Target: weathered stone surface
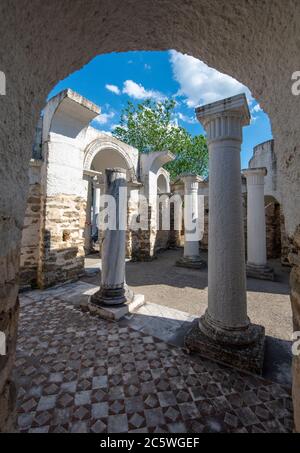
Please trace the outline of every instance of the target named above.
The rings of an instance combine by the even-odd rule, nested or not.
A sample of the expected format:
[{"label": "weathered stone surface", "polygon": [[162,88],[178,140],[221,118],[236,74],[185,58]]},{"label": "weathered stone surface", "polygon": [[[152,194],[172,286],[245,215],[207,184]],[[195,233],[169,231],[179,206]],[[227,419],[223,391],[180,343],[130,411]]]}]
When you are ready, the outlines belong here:
[{"label": "weathered stone surface", "polygon": [[203,269],[207,267],[207,262],[199,257],[198,260],[196,257],[195,259],[186,257],[183,257],[176,261],[176,266],[194,269]]},{"label": "weathered stone surface", "polygon": [[244,370],[261,375],[264,357],[264,348],[265,336],[264,327],[257,325],[254,326],[257,331],[257,340],[245,347],[235,347],[214,341],[210,338],[202,333],[198,326],[199,325],[194,325],[185,338],[185,346],[188,351],[198,353],[204,357],[221,362],[239,369]]},{"label": "weathered stone surface", "polygon": [[[293,326],[294,332],[300,332],[300,224],[296,229],[294,237],[291,240],[294,253],[289,255],[289,259],[292,269],[290,276],[291,294],[291,298],[293,317]],[[300,356],[294,356],[293,361],[293,399],[295,419],[295,427],[297,432],[300,432]]]},{"label": "weathered stone surface", "polygon": [[40,245],[40,260],[38,264],[38,285],[41,287],[46,287],[59,282],[75,279],[84,272],[84,232],[86,213],[86,200],[76,196],[62,194],[45,198],[45,206],[44,208],[45,216],[42,227],[42,236],[43,240]]},{"label": "weathered stone surface", "polygon": [[274,270],[270,267],[266,265],[264,266],[257,266],[247,263],[246,267],[246,271],[247,277],[252,278],[264,280],[269,280],[273,281],[275,278]]}]

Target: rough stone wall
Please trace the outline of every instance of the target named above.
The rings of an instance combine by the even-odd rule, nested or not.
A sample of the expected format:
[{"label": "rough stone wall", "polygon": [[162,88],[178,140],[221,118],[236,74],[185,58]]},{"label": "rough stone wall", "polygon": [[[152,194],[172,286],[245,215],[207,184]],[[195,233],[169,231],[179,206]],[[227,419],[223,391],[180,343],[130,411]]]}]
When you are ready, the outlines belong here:
[{"label": "rough stone wall", "polygon": [[280,219],[281,241],[281,265],[290,267],[291,265],[289,258],[290,253],[294,253],[295,251],[295,245],[292,237],[289,237],[286,232],[285,221],[284,216],[282,212],[282,206],[280,209]]},{"label": "rough stone wall", "polygon": [[[291,293],[292,308],[293,314],[293,324],[294,332],[300,332],[300,225],[298,225],[296,232],[291,241],[293,248],[289,255],[289,261],[292,266],[292,269],[290,277],[290,282],[292,290]],[[300,359],[300,355],[293,357],[293,392],[294,414],[296,425],[296,430],[300,431]]]},{"label": "rough stone wall", "polygon": [[38,276],[38,285],[43,288],[57,283],[75,279],[79,277],[83,272],[84,268],[84,232],[86,216],[86,200],[80,197],[76,197],[69,195],[58,195],[54,196],[48,196],[45,201],[44,214],[44,222],[41,233],[42,237],[41,243]]},{"label": "rough stone wall", "polygon": [[[2,0],[0,7],[1,16],[5,18],[0,29],[0,57],[1,69],[6,74],[7,86],[7,95],[1,98],[0,122],[0,188],[0,282],[1,296],[0,317],[6,317],[9,311],[12,315],[9,322],[12,339],[16,337],[16,323],[19,261],[21,236],[28,186],[27,174],[35,126],[47,95],[55,83],[81,67],[98,54],[118,51],[175,49],[201,59],[211,66],[234,77],[247,86],[271,119],[277,160],[278,186],[281,194],[287,234],[291,240],[296,237],[300,221],[300,160],[299,97],[291,95],[291,74],[299,68],[300,4],[298,0],[239,0],[167,0],[150,5],[144,0],[114,0],[108,1],[90,0],[88,9],[85,0],[53,0],[49,3],[41,0],[23,0],[21,8],[19,0]],[[0,372],[0,431],[11,429],[10,406],[6,405],[10,375],[10,367],[1,363]],[[299,310],[299,287],[293,278],[291,284],[293,293],[292,302],[294,310]],[[300,392],[300,370],[295,370],[294,390],[295,402]],[[296,430],[300,431],[300,413],[295,411]],[[14,344],[11,340],[8,350],[9,362],[13,356]],[[300,244],[296,240],[295,248],[300,251]],[[134,26],[128,26],[134,20]]]},{"label": "rough stone wall", "polygon": [[40,161],[35,161],[31,163],[30,170],[30,179],[29,192],[27,200],[24,222],[22,234],[22,239],[20,263],[20,286],[25,287],[29,286],[34,287],[37,283],[37,277],[39,254],[39,247],[40,227],[42,198],[40,175]]},{"label": "rough stone wall", "polygon": [[266,235],[267,257],[268,259],[275,258],[281,258],[281,231],[280,210],[280,206],[277,202],[272,202],[265,205],[266,229]]},{"label": "rough stone wall", "polygon": [[209,216],[208,201],[208,197],[205,197],[204,208],[204,233],[202,238],[200,242],[200,249],[204,250],[208,250],[208,220]]},{"label": "rough stone wall", "polygon": [[169,206],[165,204],[161,203],[160,203],[157,217],[156,222],[157,222],[156,229],[155,246],[154,244],[155,252],[156,253],[159,251],[165,250],[169,248],[170,242],[170,230],[168,229],[163,229],[162,221],[163,209],[169,209]]},{"label": "rough stone wall", "polygon": [[148,208],[148,229],[139,229],[131,232],[132,250],[132,260],[137,261],[150,261],[155,258],[155,252],[156,230],[156,223],[153,218],[153,211],[151,205]]},{"label": "rough stone wall", "polygon": [[169,244],[169,248],[175,248],[175,249],[180,247],[183,246],[184,240],[185,239],[182,239],[183,228],[180,229],[182,230],[176,229],[174,224],[175,222],[174,216],[175,218],[175,212],[174,203],[170,203],[170,225]]}]

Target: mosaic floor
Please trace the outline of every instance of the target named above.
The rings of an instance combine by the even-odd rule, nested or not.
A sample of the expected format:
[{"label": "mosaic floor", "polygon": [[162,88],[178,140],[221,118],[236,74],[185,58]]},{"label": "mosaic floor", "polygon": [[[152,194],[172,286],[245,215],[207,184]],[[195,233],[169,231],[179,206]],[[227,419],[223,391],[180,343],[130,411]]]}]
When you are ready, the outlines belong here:
[{"label": "mosaic floor", "polygon": [[21,313],[15,375],[18,388],[18,429],[22,432],[94,432],[98,433],[131,432],[187,432],[191,433],[214,432],[292,432],[292,410],[289,390],[278,384],[233,370],[203,359],[188,356],[180,349],[139,330],[105,321],[80,311],[71,303],[58,297],[53,297],[54,292],[42,292],[35,291],[21,297]]}]

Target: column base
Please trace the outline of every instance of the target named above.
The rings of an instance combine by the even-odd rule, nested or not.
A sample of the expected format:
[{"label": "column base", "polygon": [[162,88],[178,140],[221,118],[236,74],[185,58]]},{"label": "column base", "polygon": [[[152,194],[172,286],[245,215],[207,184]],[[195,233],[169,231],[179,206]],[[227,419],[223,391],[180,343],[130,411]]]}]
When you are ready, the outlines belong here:
[{"label": "column base", "polygon": [[257,279],[274,281],[275,277],[275,274],[273,269],[267,265],[265,265],[261,266],[248,263],[247,262],[246,269],[246,273],[247,277]]},{"label": "column base", "polygon": [[[222,339],[222,333],[220,330],[217,335],[211,337],[207,335],[200,329],[199,325],[195,324],[191,329],[186,336],[184,341],[186,349],[190,352],[196,352],[207,359],[214,360],[239,369],[257,374],[261,374],[262,372],[264,357],[265,331],[264,327],[259,325],[250,324],[246,330],[239,332],[235,331],[232,336],[236,339],[236,343],[232,343],[232,337],[230,343],[226,343],[230,332],[225,332]],[[204,316],[200,320],[200,324],[203,320]]]},{"label": "column base", "polygon": [[203,260],[199,257],[183,257],[176,261],[175,265],[179,267],[182,267],[196,269],[203,269],[207,267],[207,264],[205,260]]},{"label": "column base", "polygon": [[107,320],[113,321],[117,321],[124,317],[125,315],[134,311],[145,303],[145,299],[144,295],[140,294],[135,294],[127,288],[128,292],[130,293],[130,297],[126,298],[125,302],[121,304],[115,305],[107,305],[107,299],[101,299],[101,290],[94,295],[90,296],[87,305],[87,310],[93,315],[95,315]]}]

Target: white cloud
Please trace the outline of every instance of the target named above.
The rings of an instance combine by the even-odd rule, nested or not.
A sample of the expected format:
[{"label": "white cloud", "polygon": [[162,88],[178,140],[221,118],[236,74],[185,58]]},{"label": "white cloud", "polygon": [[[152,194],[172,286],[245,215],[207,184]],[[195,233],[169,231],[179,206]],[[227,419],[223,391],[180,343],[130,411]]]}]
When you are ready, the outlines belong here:
[{"label": "white cloud", "polygon": [[229,76],[221,73],[216,70],[211,68],[201,61],[188,55],[184,55],[171,49],[170,54],[170,59],[172,67],[174,79],[179,83],[180,87],[179,91],[177,95],[182,96],[186,98],[186,104],[190,107],[194,107],[201,104],[206,104],[212,102],[244,92],[249,100],[252,98],[249,89],[236,80]]},{"label": "white cloud", "polygon": [[177,114],[179,119],[184,122],[191,124],[193,124],[197,123],[196,117],[195,119],[193,116],[189,116],[185,115],[180,112]]},{"label": "white cloud", "polygon": [[105,87],[107,90],[112,92],[113,93],[118,95],[122,93],[121,92],[118,86],[111,84],[106,84]]},{"label": "white cloud", "polygon": [[261,112],[262,110],[262,109],[259,104],[257,104],[251,109],[251,113],[255,112],[256,113]]},{"label": "white cloud", "polygon": [[117,122],[116,124],[112,124],[110,127],[111,132],[112,131],[116,129],[116,127],[120,126],[119,125]]},{"label": "white cloud", "polygon": [[157,101],[161,101],[166,98],[163,94],[158,91],[154,90],[149,90],[145,89],[142,85],[135,82],[131,80],[126,80],[124,83],[122,92],[127,95],[140,100],[147,99],[151,98]]},{"label": "white cloud", "polygon": [[110,112],[108,113],[102,113],[96,117],[93,121],[95,123],[99,125],[103,125],[108,123],[115,115],[115,113],[114,112]]}]

